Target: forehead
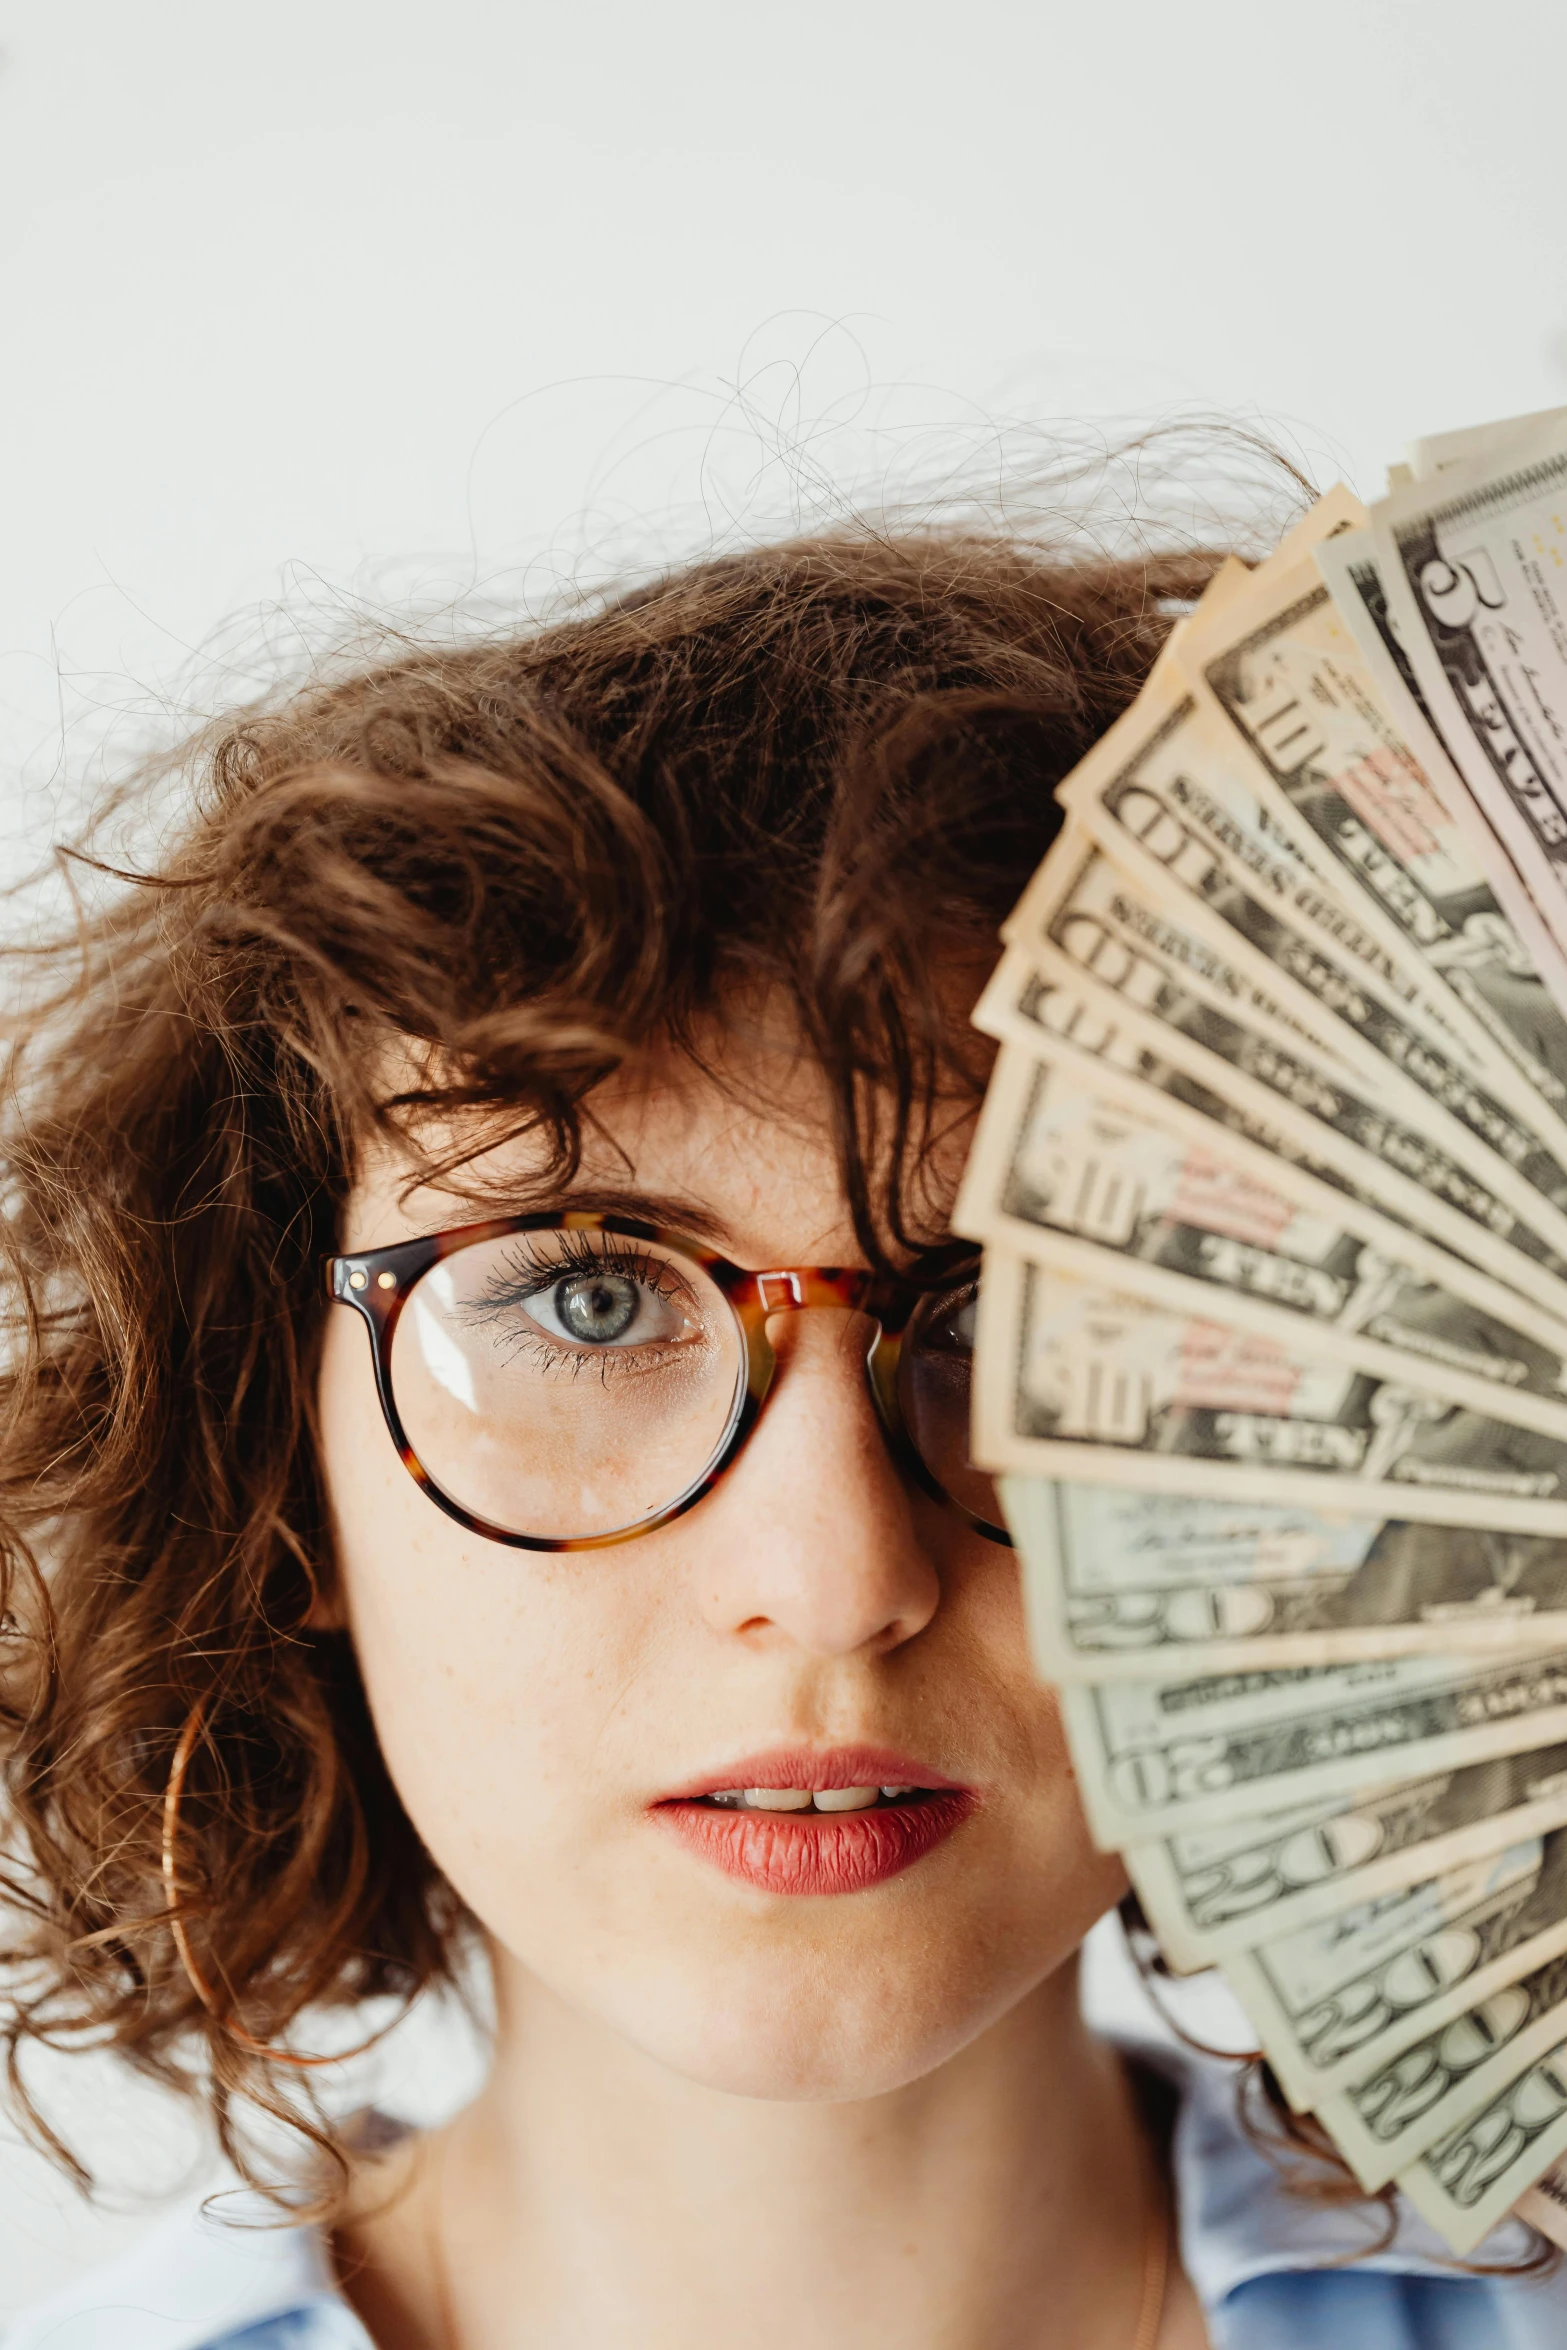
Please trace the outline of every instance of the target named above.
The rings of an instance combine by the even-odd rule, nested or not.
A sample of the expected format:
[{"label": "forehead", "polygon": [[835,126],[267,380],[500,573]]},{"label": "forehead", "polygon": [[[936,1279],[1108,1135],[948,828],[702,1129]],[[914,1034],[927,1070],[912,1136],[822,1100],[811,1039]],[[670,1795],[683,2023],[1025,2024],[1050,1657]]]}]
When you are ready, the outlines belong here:
[{"label": "forehead", "polygon": [[[552,1149],[544,1136],[508,1141],[481,1151],[448,1183],[410,1186],[411,1158],[381,1143],[367,1150],[348,1209],[344,1246],[362,1248],[496,1214],[570,1205],[639,1215],[683,1231],[747,1266],[861,1263],[837,1152],[831,1092],[822,1069],[796,1044],[754,1039],[742,1049],[731,1043],[705,1067],[673,1048],[652,1052],[596,1089],[583,1104],[581,1166],[568,1185],[552,1172]],[[970,1117],[957,1109],[947,1116],[920,1180],[922,1219],[940,1229],[961,1171]]]}]

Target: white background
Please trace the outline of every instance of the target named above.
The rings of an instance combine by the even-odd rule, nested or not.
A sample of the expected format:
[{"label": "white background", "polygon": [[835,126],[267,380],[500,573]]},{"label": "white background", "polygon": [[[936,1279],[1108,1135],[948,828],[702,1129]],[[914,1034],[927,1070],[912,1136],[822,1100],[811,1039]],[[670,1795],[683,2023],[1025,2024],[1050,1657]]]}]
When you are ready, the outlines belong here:
[{"label": "white background", "polygon": [[[58,825],[98,763],[145,727],[250,691],[298,644],[358,610],[473,591],[536,603],[563,579],[805,513],[906,466],[981,463],[992,423],[1219,410],[1281,435],[1324,483],[1340,472],[1371,493],[1406,436],[1567,400],[1566,144],[1567,13],[1547,0],[1185,0],[797,0],[786,8],[749,1],[275,0],[258,9],[201,0],[15,0],[0,24],[0,824],[12,869]],[[30,2159],[0,2150],[0,2318],[135,2223],[79,2216]],[[111,2094],[98,2074],[60,2092],[124,2178],[170,2174],[180,2142],[153,2107]],[[449,2094],[438,2034],[409,2056],[411,2097]]]}]

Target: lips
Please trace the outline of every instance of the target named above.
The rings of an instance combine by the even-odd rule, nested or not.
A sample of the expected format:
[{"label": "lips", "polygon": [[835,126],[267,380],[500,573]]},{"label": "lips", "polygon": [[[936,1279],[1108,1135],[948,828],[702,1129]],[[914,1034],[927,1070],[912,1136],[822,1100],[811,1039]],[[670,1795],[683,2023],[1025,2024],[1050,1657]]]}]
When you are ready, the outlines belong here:
[{"label": "lips", "polygon": [[[957,1830],[975,1807],[975,1793],[919,1761],[887,1749],[862,1746],[829,1750],[774,1750],[729,1764],[655,1803],[651,1815],[697,1856],[761,1890],[785,1894],[833,1895],[869,1889],[912,1866]],[[745,1797],[793,1790],[810,1798],[838,1793],[840,1808],[752,1808]]]}]

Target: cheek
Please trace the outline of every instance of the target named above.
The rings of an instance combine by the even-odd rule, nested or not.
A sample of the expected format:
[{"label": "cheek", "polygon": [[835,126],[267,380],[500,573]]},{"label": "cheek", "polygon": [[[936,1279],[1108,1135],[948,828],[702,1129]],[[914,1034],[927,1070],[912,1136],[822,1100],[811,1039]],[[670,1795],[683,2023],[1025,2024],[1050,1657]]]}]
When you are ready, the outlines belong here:
[{"label": "cheek", "polygon": [[1053,1953],[1076,1940],[1127,1888],[1119,1858],[1094,1847],[1081,1806],[1057,1694],[1040,1680],[1029,1655],[1018,1561],[989,1545],[947,1582],[948,1633],[955,1652],[943,1677],[962,1707],[978,1709],[995,1729],[997,1781],[1004,1793],[981,1819],[989,1903],[999,1931],[1013,1935],[1019,1959],[1026,1965],[1028,1952]]},{"label": "cheek", "polygon": [[525,1893],[533,1902],[579,1844],[582,1821],[603,1816],[614,1721],[647,1639],[622,1577],[598,1555],[560,1557],[509,1550],[467,1532],[432,1505],[402,1466],[379,1411],[362,1331],[343,1313],[328,1333],[321,1383],[323,1460],[336,1533],[344,1608],[384,1758],[405,1807],[432,1855],[479,1917],[506,1940]]}]

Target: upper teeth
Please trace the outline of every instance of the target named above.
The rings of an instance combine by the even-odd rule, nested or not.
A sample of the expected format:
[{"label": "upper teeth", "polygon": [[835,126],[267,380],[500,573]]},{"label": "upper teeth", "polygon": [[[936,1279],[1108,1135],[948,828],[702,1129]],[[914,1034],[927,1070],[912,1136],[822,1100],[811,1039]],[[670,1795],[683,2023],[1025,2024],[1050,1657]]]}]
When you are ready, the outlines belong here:
[{"label": "upper teeth", "polygon": [[728,1805],[777,1812],[796,1812],[811,1809],[831,1813],[851,1812],[870,1807],[880,1796],[892,1798],[913,1792],[911,1785],[888,1785],[816,1789],[796,1788],[752,1788],[714,1791],[709,1800]]}]

